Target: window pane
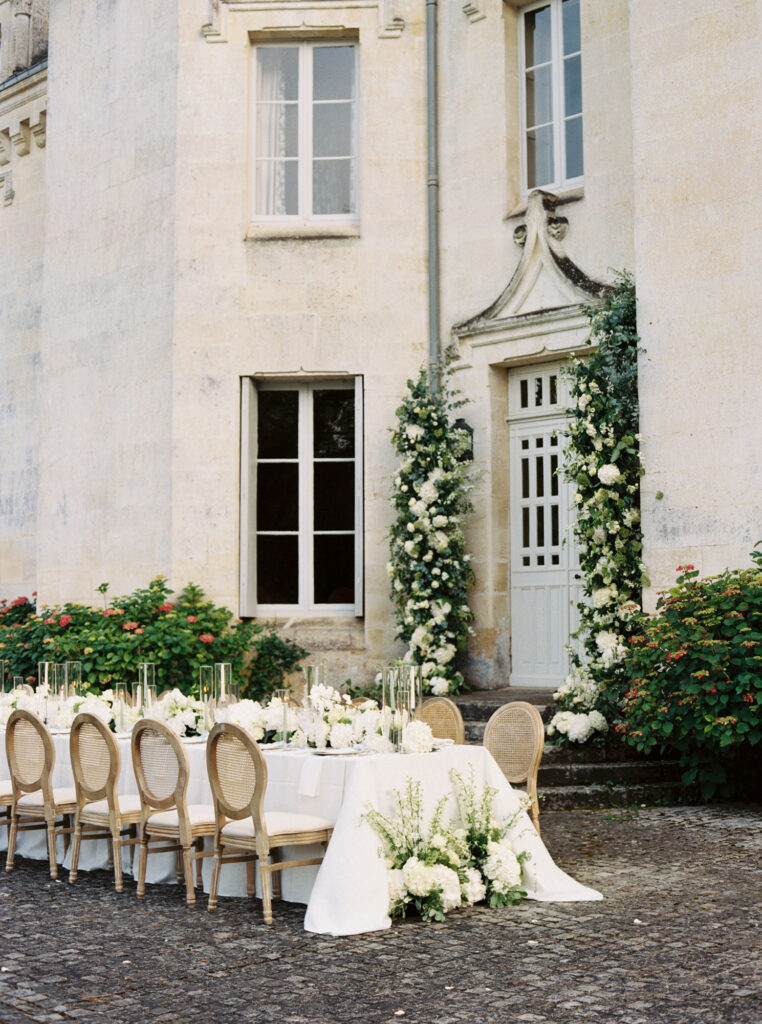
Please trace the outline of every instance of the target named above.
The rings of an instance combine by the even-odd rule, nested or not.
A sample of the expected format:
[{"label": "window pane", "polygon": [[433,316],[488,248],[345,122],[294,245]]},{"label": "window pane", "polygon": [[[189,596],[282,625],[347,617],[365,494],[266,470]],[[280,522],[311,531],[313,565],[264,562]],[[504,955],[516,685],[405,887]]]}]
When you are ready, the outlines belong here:
[{"label": "window pane", "polygon": [[526,121],[527,127],[544,124],[552,121],[553,117],[552,84],[552,69],[549,64],[534,71],[528,72],[526,76]]},{"label": "window pane", "polygon": [[298,468],[297,463],[259,463],[257,471],[257,531],[289,531],[298,529],[298,505],[299,501]]},{"label": "window pane", "polygon": [[522,510],[522,547],[526,548],[530,547],[530,511],[528,507],[524,507]]},{"label": "window pane", "polygon": [[336,47],[315,47],[313,51],[313,96],[314,100],[333,99],[352,99],[355,95],[355,75],[354,71],[355,57],[354,46],[338,46]]},{"label": "window pane", "polygon": [[314,598],[316,604],[354,604],[354,536],[314,536],[314,571],[315,589]]},{"label": "window pane", "polygon": [[550,459],[551,481],[551,493],[554,497],[558,495],[558,457],[556,454],[552,454]]},{"label": "window pane", "polygon": [[537,534],[536,543],[538,547],[543,547],[545,543],[545,508],[539,505],[536,509],[537,527]]},{"label": "window pane", "polygon": [[294,536],[259,536],[257,540],[257,602],[264,604],[297,604],[299,600],[298,585],[298,538]]},{"label": "window pane", "polygon": [[540,63],[551,61],[551,18],[550,5],[525,14],[525,33],[526,37],[525,64],[527,68]]},{"label": "window pane", "polygon": [[530,189],[552,183],[554,178],[553,162],[554,160],[552,126],[533,130],[527,133],[527,184]]},{"label": "window pane", "polygon": [[297,101],[298,97],[298,47],[260,47],[257,53],[258,74],[257,79],[257,100],[270,102],[288,100]]},{"label": "window pane", "polygon": [[257,423],[258,445],[258,455],[259,459],[286,458],[298,458],[298,392],[294,390],[274,391],[263,390],[258,393],[258,416]]},{"label": "window pane", "polygon": [[315,462],[314,467],[314,530],[354,530],[355,494],[355,466],[353,462],[330,463]]},{"label": "window pane", "polygon": [[544,497],[544,457],[536,457],[536,496],[540,498]]},{"label": "window pane", "polygon": [[256,168],[256,213],[267,215],[298,215],[298,162],[294,160],[281,161],[271,160],[258,160]]},{"label": "window pane", "polygon": [[565,59],[564,64],[564,85],[565,107],[565,116],[568,117],[582,112],[581,56],[576,56]]},{"label": "window pane", "polygon": [[259,103],[257,107],[257,157],[262,158],[282,158],[298,156],[298,105],[294,103],[285,104],[279,103]]},{"label": "window pane", "polygon": [[314,454],[316,458],[329,458],[333,457],[348,458],[354,457],[354,436],[355,432],[354,411],[355,396],[353,390],[337,389],[314,390],[313,397]]},{"label": "window pane", "polygon": [[581,49],[579,0],[563,0],[562,8],[563,28],[563,54],[575,53]]},{"label": "window pane", "polygon": [[334,214],[348,214],[354,212],[353,160],[314,160],[313,165],[313,213],[317,215]]},{"label": "window pane", "polygon": [[551,515],[551,544],[554,546],[558,546],[560,537],[559,524],[559,507],[556,505],[552,505],[550,509]]},{"label": "window pane", "polygon": [[583,175],[583,150],[582,117],[577,117],[565,122],[566,146],[566,178],[571,179]]},{"label": "window pane", "polygon": [[534,400],[535,407],[541,406],[543,402],[543,379],[539,377],[535,379]]},{"label": "window pane", "polygon": [[558,399],[557,396],[557,376],[552,374],[549,378],[549,400],[550,404],[557,404]]},{"label": "window pane", "polygon": [[313,152],[316,157],[347,157],[353,155],[353,104],[346,103],[322,103],[313,105]]},{"label": "window pane", "polygon": [[521,408],[528,408],[528,379],[521,379],[520,384],[520,400]]}]

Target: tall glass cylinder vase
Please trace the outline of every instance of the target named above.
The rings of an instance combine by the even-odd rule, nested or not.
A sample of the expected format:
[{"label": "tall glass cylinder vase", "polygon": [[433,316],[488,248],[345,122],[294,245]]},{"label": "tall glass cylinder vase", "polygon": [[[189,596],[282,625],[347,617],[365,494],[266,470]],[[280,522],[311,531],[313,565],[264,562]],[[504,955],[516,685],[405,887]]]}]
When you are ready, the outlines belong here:
[{"label": "tall glass cylinder vase", "polygon": [[207,732],[210,730],[214,720],[214,702],[213,698],[214,680],[214,669],[212,665],[203,665],[199,667],[199,699],[203,707],[203,732]]},{"label": "tall glass cylinder vase", "polygon": [[313,688],[325,686],[326,682],[326,665],[323,661],[319,663],[309,664],[304,666],[304,670],[306,683],[305,687],[306,691],[305,696],[308,700]]},{"label": "tall glass cylinder vase", "polygon": [[409,712],[409,716],[411,720],[419,716],[423,699],[421,666],[412,664],[401,664],[400,669],[400,690],[403,694]]},{"label": "tall glass cylinder vase", "polygon": [[82,663],[78,661],[67,661],[62,665],[63,675],[63,688],[66,697],[77,697],[82,696],[83,692],[82,687]]},{"label": "tall glass cylinder vase", "polygon": [[403,736],[403,712],[407,702],[403,700],[400,683],[400,665],[386,665],[382,671],[382,732],[389,741],[395,751],[400,749]]},{"label": "tall glass cylinder vase", "polygon": [[156,684],[155,663],[151,663],[144,662],[138,664],[137,671],[137,680],[133,687],[133,706],[147,708],[151,706],[151,702],[156,700]]},{"label": "tall glass cylinder vase", "polygon": [[0,693],[5,693],[11,686],[12,677],[9,670],[10,666],[10,662],[0,660]]},{"label": "tall glass cylinder vase", "polygon": [[288,719],[290,692],[288,689],[276,689],[273,696],[279,699],[282,703],[282,714],[278,732],[276,734],[276,742],[282,742],[285,746],[288,742],[289,734]]},{"label": "tall glass cylinder vase", "polygon": [[43,688],[49,692],[56,693],[55,686],[55,676],[54,667],[55,663],[47,661],[38,662],[37,668],[38,670],[38,687]]},{"label": "tall glass cylinder vase", "polygon": [[232,667],[230,663],[215,663],[214,668],[214,686],[213,695],[216,707],[224,707],[235,701],[231,690],[232,678]]},{"label": "tall glass cylinder vase", "polygon": [[120,686],[115,689],[113,706],[115,725],[115,732],[124,734],[127,730],[127,710],[129,702],[129,695],[126,687]]}]

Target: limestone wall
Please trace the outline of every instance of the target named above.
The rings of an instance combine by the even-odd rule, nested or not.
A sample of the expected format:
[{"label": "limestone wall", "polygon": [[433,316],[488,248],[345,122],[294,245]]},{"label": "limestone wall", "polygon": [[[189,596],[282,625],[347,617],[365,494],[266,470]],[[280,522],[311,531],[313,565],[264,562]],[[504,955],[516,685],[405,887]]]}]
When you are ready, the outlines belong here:
[{"label": "limestone wall", "polygon": [[93,600],[95,586],[106,580],[121,594],[171,568],[171,427],[174,243],[177,11],[172,2],[91,0],[52,4],[50,27],[50,128],[47,151],[46,230],[39,419],[38,589],[41,601]]},{"label": "limestone wall", "polygon": [[762,374],[760,271],[762,256],[758,187],[762,132],[759,115],[762,81],[759,53],[762,37],[758,2],[697,3],[686,0],[638,0],[630,5],[634,139],[635,238],[639,328],[646,351],[641,363],[641,410],[645,460],[644,499],[645,556],[655,588],[671,583],[677,564],[692,563],[705,574],[748,562],[748,551],[762,535],[762,419],[760,415],[760,382]]},{"label": "limestone wall", "polygon": [[0,90],[0,598],[12,599],[23,594],[29,597],[37,585],[36,562],[38,469],[38,428],[41,300],[45,195],[45,133],[46,73],[41,71],[16,84]]}]

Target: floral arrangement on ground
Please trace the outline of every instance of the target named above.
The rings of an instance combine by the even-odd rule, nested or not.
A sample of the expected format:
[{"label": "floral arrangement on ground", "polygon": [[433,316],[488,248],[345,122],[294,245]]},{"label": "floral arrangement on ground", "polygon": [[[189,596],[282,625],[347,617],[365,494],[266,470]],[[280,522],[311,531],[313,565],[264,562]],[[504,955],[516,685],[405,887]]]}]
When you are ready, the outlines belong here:
[{"label": "floral arrangement on ground", "polygon": [[515,853],[508,835],[527,805],[524,801],[511,820],[501,821],[496,818],[493,806],[495,790],[487,785],[477,792],[472,772],[467,780],[454,770],[449,774],[457,794],[458,815],[445,823],[446,795],[438,802],[429,822],[425,822],[421,782],[409,779],[403,792],[395,791],[397,814],[388,817],[369,806],[363,818],[378,832],[383,844],[379,852],[386,862],[391,917],[404,917],[408,910],[415,909],[424,921],[442,921],[450,910],[486,901],[490,907],[516,905],[527,895],[521,884],[522,866],[528,856],[525,852]]},{"label": "floral arrangement on ground", "polygon": [[406,659],[421,665],[426,690],[436,695],[456,692],[462,688],[464,679],[456,664],[456,656],[466,645],[473,616],[468,604],[468,591],[474,580],[462,527],[463,517],[471,510],[469,472],[462,458],[470,442],[468,433],[455,427],[452,413],[464,403],[453,398],[446,372],[438,389],[433,389],[423,369],[415,380],[407,381],[408,390],[398,410],[392,442],[400,461],[391,500],[397,516],[391,529],[390,560],[388,564],[398,637],[407,645]]}]

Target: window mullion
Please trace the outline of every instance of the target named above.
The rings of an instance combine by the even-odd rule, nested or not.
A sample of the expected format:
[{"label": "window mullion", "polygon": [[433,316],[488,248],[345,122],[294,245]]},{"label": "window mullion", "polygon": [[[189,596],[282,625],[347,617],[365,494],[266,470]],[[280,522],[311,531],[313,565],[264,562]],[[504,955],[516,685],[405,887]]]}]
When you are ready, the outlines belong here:
[{"label": "window mullion", "polygon": [[554,3],[551,7],[551,44],[552,66],[553,117],[554,151],[554,180],[559,187],[565,181],[565,149],[563,125],[564,121],[563,64],[562,29],[562,11],[560,3]]},{"label": "window mullion", "polygon": [[313,514],[314,500],[313,443],[312,389],[307,385],[300,386],[299,461],[300,469],[299,474],[300,496],[299,519],[299,573],[300,589],[299,602],[302,607],[312,608],[314,604],[314,543],[313,534],[314,518]]},{"label": "window mullion", "polygon": [[300,164],[302,179],[302,187],[301,200],[303,204],[303,218],[312,218],[313,200],[312,192],[313,120],[313,47],[305,43],[302,47],[302,83],[301,87],[302,126]]}]

